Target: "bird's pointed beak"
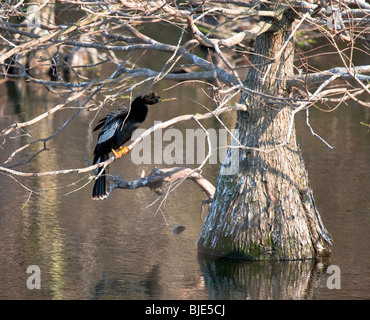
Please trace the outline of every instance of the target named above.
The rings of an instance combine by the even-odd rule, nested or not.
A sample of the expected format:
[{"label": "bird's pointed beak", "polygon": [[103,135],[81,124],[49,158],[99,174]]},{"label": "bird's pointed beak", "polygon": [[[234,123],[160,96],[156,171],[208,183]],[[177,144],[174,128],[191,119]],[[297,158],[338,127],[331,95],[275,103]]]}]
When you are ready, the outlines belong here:
[{"label": "bird's pointed beak", "polygon": [[169,101],[176,100],[176,98],[168,98],[164,99],[161,99],[161,102]]}]

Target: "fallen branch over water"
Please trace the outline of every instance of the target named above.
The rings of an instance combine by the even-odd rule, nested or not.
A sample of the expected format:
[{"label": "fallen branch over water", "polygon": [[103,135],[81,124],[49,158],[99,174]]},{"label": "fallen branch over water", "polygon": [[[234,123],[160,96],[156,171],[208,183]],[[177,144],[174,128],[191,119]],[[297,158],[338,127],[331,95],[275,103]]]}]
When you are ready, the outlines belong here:
[{"label": "fallen branch over water", "polygon": [[173,182],[182,180],[189,179],[193,181],[204,190],[209,199],[212,200],[215,192],[215,187],[206,179],[200,174],[197,169],[193,169],[184,167],[175,167],[171,168],[166,168],[162,169],[154,168],[150,174],[144,177],[144,171],[138,180],[128,181],[120,179],[116,176],[110,178],[114,183],[110,187],[110,194],[115,188],[126,189],[131,189],[131,190],[140,188],[147,187],[152,190],[158,194],[162,194],[162,190],[161,190],[163,183]]}]

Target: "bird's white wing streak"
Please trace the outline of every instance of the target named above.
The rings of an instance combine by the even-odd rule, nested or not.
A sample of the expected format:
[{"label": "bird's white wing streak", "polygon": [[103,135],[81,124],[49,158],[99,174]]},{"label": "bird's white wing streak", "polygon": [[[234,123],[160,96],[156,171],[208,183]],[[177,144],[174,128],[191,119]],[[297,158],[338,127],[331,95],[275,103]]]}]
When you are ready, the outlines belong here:
[{"label": "bird's white wing streak", "polygon": [[113,136],[116,131],[116,130],[120,125],[120,121],[113,121],[105,126],[104,126],[99,135],[98,139],[98,143],[102,143],[107,141],[108,140]]}]

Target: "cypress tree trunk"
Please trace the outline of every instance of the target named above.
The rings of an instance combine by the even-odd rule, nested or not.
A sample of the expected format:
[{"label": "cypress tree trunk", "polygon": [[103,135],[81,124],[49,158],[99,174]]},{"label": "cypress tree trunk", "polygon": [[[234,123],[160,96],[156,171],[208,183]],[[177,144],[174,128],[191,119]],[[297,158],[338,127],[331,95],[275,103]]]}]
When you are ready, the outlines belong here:
[{"label": "cypress tree trunk", "polygon": [[[238,172],[233,175],[223,175],[221,170],[218,179],[214,200],[205,219],[198,241],[198,248],[201,253],[213,255],[256,260],[283,260],[304,259],[328,255],[331,238],[320,219],[309,184],[307,174],[293,127],[289,143],[270,152],[266,152],[240,148],[238,158],[233,160],[233,152],[230,147],[224,163],[238,161]],[[288,97],[290,93],[285,90],[285,80],[293,74],[294,45],[292,40],[277,59],[273,59],[288,39],[292,26],[292,21],[287,20],[285,27],[275,32],[266,32],[257,37],[252,62],[253,66],[247,76],[246,86],[253,90],[276,97]],[[286,140],[292,109],[286,104],[274,104],[258,95],[246,94],[240,99],[247,107],[247,111],[238,112],[236,129],[238,129],[237,137],[243,146],[267,150],[272,149]],[[266,79],[261,80],[267,74]]]}]

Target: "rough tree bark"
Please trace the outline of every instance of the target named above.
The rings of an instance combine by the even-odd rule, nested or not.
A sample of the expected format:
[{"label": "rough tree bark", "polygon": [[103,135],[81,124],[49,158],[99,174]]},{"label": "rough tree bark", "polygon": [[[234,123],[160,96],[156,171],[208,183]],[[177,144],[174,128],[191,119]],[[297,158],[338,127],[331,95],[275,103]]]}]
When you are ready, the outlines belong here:
[{"label": "rough tree bark", "polygon": [[[257,260],[284,260],[307,259],[328,255],[331,238],[320,219],[309,184],[306,170],[296,138],[294,126],[288,144],[277,146],[286,140],[292,109],[288,104],[271,104],[257,95],[245,94],[241,99],[248,111],[238,111],[236,128],[239,133],[237,137],[242,145],[249,148],[240,148],[238,159],[232,160],[232,149],[229,148],[225,162],[238,161],[238,172],[233,175],[219,175],[214,200],[205,219],[198,241],[198,249],[202,253],[218,256]],[[257,37],[251,69],[247,76],[246,86],[258,92],[284,98],[288,97],[290,93],[286,88],[286,79],[293,74],[294,42],[290,41],[281,54],[277,55],[291,34],[293,21],[287,17],[285,25],[275,32],[266,32]]]}]

